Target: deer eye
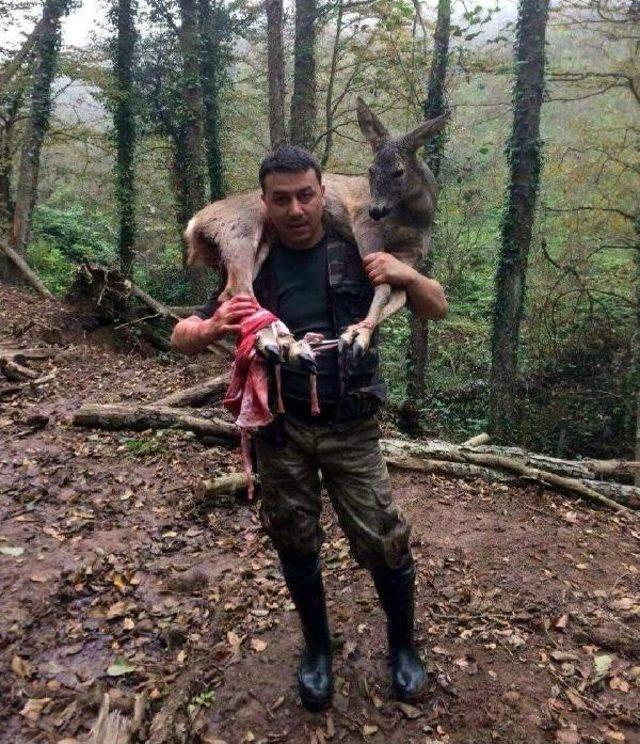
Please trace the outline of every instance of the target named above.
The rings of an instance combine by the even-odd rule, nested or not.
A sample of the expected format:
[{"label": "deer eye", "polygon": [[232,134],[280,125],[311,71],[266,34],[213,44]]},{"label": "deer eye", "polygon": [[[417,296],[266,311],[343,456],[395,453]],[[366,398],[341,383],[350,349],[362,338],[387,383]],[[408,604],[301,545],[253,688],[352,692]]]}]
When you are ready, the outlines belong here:
[{"label": "deer eye", "polygon": [[396,178],[398,178],[404,175],[404,169],[400,168],[399,168],[394,171],[393,176]]}]

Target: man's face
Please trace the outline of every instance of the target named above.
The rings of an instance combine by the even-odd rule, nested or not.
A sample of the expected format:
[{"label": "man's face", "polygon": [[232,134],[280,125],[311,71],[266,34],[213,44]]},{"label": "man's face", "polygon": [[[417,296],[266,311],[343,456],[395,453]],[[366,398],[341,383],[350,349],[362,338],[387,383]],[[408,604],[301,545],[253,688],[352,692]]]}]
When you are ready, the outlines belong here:
[{"label": "man's face", "polygon": [[323,234],[322,216],[324,207],[324,186],[319,183],[315,172],[312,168],[303,172],[273,172],[266,175],[262,197],[266,210],[266,215],[273,225],[283,243],[289,247],[303,249],[312,247],[319,241]]}]

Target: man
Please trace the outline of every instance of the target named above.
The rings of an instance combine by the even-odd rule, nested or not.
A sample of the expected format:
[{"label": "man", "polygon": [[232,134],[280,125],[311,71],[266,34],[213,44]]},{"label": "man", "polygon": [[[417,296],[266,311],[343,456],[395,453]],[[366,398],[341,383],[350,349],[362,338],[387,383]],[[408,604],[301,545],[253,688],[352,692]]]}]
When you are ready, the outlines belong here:
[{"label": "man", "polygon": [[[319,522],[321,477],[358,564],[370,570],[386,616],[394,694],[405,702],[415,698],[424,683],[425,673],[413,641],[415,568],[409,545],[409,524],[392,499],[388,473],[379,446],[379,431],[374,416],[384,401],[385,388],[378,375],[378,356],[374,338],[370,349],[361,359],[345,361],[336,351],[319,352],[317,384],[321,416],[311,416],[308,373],[285,364],[282,371],[282,388],[286,413],[256,434],[257,461],[262,491],[261,520],[281,559],[284,577],[300,618],[306,647],[297,673],[301,698],[308,710],[321,710],[330,703],[332,691],[332,650],[319,557],[323,535]],[[259,174],[266,215],[278,236],[253,286],[258,303],[282,319],[297,339],[312,330],[331,340],[366,315],[375,285],[383,283],[405,288],[412,311],[422,318],[442,319],[447,313],[447,303],[441,286],[385,252],[370,254],[362,261],[355,245],[326,230],[323,224],[324,191],[319,166],[310,154],[297,147],[285,147],[263,161]],[[238,296],[216,307],[215,300],[174,328],[172,346],[187,353],[197,353],[222,335],[239,333],[241,321],[258,308],[254,298]]]}]

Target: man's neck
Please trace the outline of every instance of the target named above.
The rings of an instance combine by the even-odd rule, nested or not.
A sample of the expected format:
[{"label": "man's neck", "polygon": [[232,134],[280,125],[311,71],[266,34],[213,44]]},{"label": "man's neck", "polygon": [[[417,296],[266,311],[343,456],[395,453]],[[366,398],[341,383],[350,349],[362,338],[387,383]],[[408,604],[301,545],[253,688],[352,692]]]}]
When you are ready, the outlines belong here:
[{"label": "man's neck", "polygon": [[324,237],[326,232],[324,227],[321,223],[318,230],[311,239],[303,244],[294,244],[290,243],[278,236],[280,243],[286,248],[293,250],[297,250],[301,251],[308,250],[316,246]]}]

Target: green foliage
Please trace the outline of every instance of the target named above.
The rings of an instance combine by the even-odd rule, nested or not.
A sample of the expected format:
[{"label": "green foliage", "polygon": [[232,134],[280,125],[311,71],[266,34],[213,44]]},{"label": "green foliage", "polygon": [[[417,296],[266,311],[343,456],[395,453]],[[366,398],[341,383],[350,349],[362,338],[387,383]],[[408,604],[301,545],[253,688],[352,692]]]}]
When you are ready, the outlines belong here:
[{"label": "green foliage", "polygon": [[32,239],[28,249],[28,258],[30,263],[54,293],[63,293],[71,281],[75,266],[84,261],[93,261],[109,265],[115,261],[115,236],[109,217],[98,210],[89,208],[69,189],[62,189],[52,195],[48,202],[38,205],[34,211],[32,227]]}]

